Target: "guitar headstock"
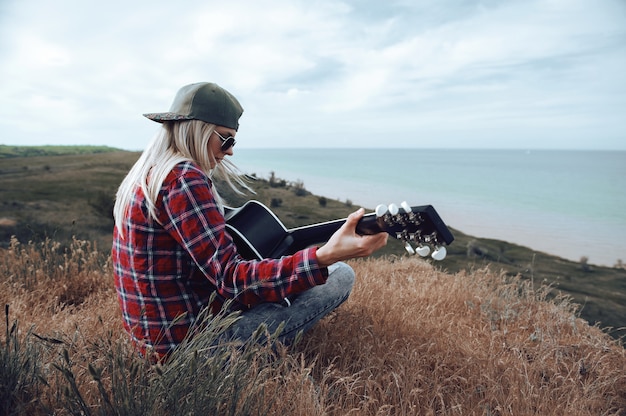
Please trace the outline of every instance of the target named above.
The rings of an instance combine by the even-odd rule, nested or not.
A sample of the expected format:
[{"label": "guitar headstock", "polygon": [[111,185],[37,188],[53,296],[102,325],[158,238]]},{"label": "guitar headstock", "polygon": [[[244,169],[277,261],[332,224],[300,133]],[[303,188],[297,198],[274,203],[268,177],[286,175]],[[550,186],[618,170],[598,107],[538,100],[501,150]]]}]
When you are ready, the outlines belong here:
[{"label": "guitar headstock", "polygon": [[447,254],[446,245],[450,244],[454,238],[433,207],[429,205],[412,207],[405,201],[398,206],[394,203],[387,206],[381,204],[376,207],[375,213],[377,225],[383,230],[395,238],[403,242],[408,253],[412,255],[417,254],[423,257],[430,255],[435,260],[439,261],[444,259]]}]

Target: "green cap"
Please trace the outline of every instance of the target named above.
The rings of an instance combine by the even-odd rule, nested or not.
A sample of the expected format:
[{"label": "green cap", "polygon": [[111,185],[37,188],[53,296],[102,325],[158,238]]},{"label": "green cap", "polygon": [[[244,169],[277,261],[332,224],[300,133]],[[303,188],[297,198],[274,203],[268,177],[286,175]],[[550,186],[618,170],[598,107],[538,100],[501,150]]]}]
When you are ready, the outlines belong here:
[{"label": "green cap", "polygon": [[238,120],[244,111],[237,99],[227,91],[214,83],[202,82],[184,86],[177,93],[171,106],[169,111],[164,113],[147,113],[142,115],[152,120],[159,122],[197,119],[205,122],[238,130],[239,124]]}]

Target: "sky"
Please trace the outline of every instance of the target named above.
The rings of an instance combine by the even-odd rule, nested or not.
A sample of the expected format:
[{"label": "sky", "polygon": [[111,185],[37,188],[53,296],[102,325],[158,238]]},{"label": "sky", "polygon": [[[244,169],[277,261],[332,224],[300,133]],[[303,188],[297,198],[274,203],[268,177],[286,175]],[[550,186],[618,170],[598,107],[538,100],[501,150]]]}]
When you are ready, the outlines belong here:
[{"label": "sky", "polygon": [[159,126],[141,114],[167,111],[178,88],[197,81],[214,81],[235,95],[245,108],[237,138],[239,147],[264,147],[576,149],[626,150],[626,0],[240,0],[163,2],[153,0],[92,2],[83,0],[0,0],[0,145],[106,145],[131,150],[143,150]]}]

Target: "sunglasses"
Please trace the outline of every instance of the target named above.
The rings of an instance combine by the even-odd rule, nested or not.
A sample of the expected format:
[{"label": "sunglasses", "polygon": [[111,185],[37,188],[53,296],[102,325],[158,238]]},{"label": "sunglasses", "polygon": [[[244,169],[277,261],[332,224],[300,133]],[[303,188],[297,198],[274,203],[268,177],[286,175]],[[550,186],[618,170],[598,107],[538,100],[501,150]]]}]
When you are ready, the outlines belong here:
[{"label": "sunglasses", "polygon": [[231,148],[232,147],[236,144],[236,140],[233,136],[223,137],[218,131],[214,130],[214,131],[222,142],[221,147],[221,151],[224,152]]}]

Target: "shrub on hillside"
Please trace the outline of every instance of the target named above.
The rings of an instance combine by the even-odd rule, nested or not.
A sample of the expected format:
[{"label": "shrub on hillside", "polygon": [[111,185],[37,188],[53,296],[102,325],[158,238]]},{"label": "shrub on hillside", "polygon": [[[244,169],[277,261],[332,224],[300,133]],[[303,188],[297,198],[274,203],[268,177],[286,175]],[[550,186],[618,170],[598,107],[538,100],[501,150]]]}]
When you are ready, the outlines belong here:
[{"label": "shrub on hillside", "polygon": [[303,181],[299,180],[292,184],[294,194],[297,196],[305,196],[309,194],[304,185]]},{"label": "shrub on hillside", "polygon": [[113,210],[115,202],[114,196],[106,192],[102,191],[98,191],[94,197],[88,201],[89,205],[91,206],[95,213],[104,218],[108,220],[113,220]]},{"label": "shrub on hillside", "polygon": [[269,183],[270,187],[286,187],[287,185],[287,181],[283,179],[279,179],[275,176],[275,172],[271,171],[270,174]]}]

